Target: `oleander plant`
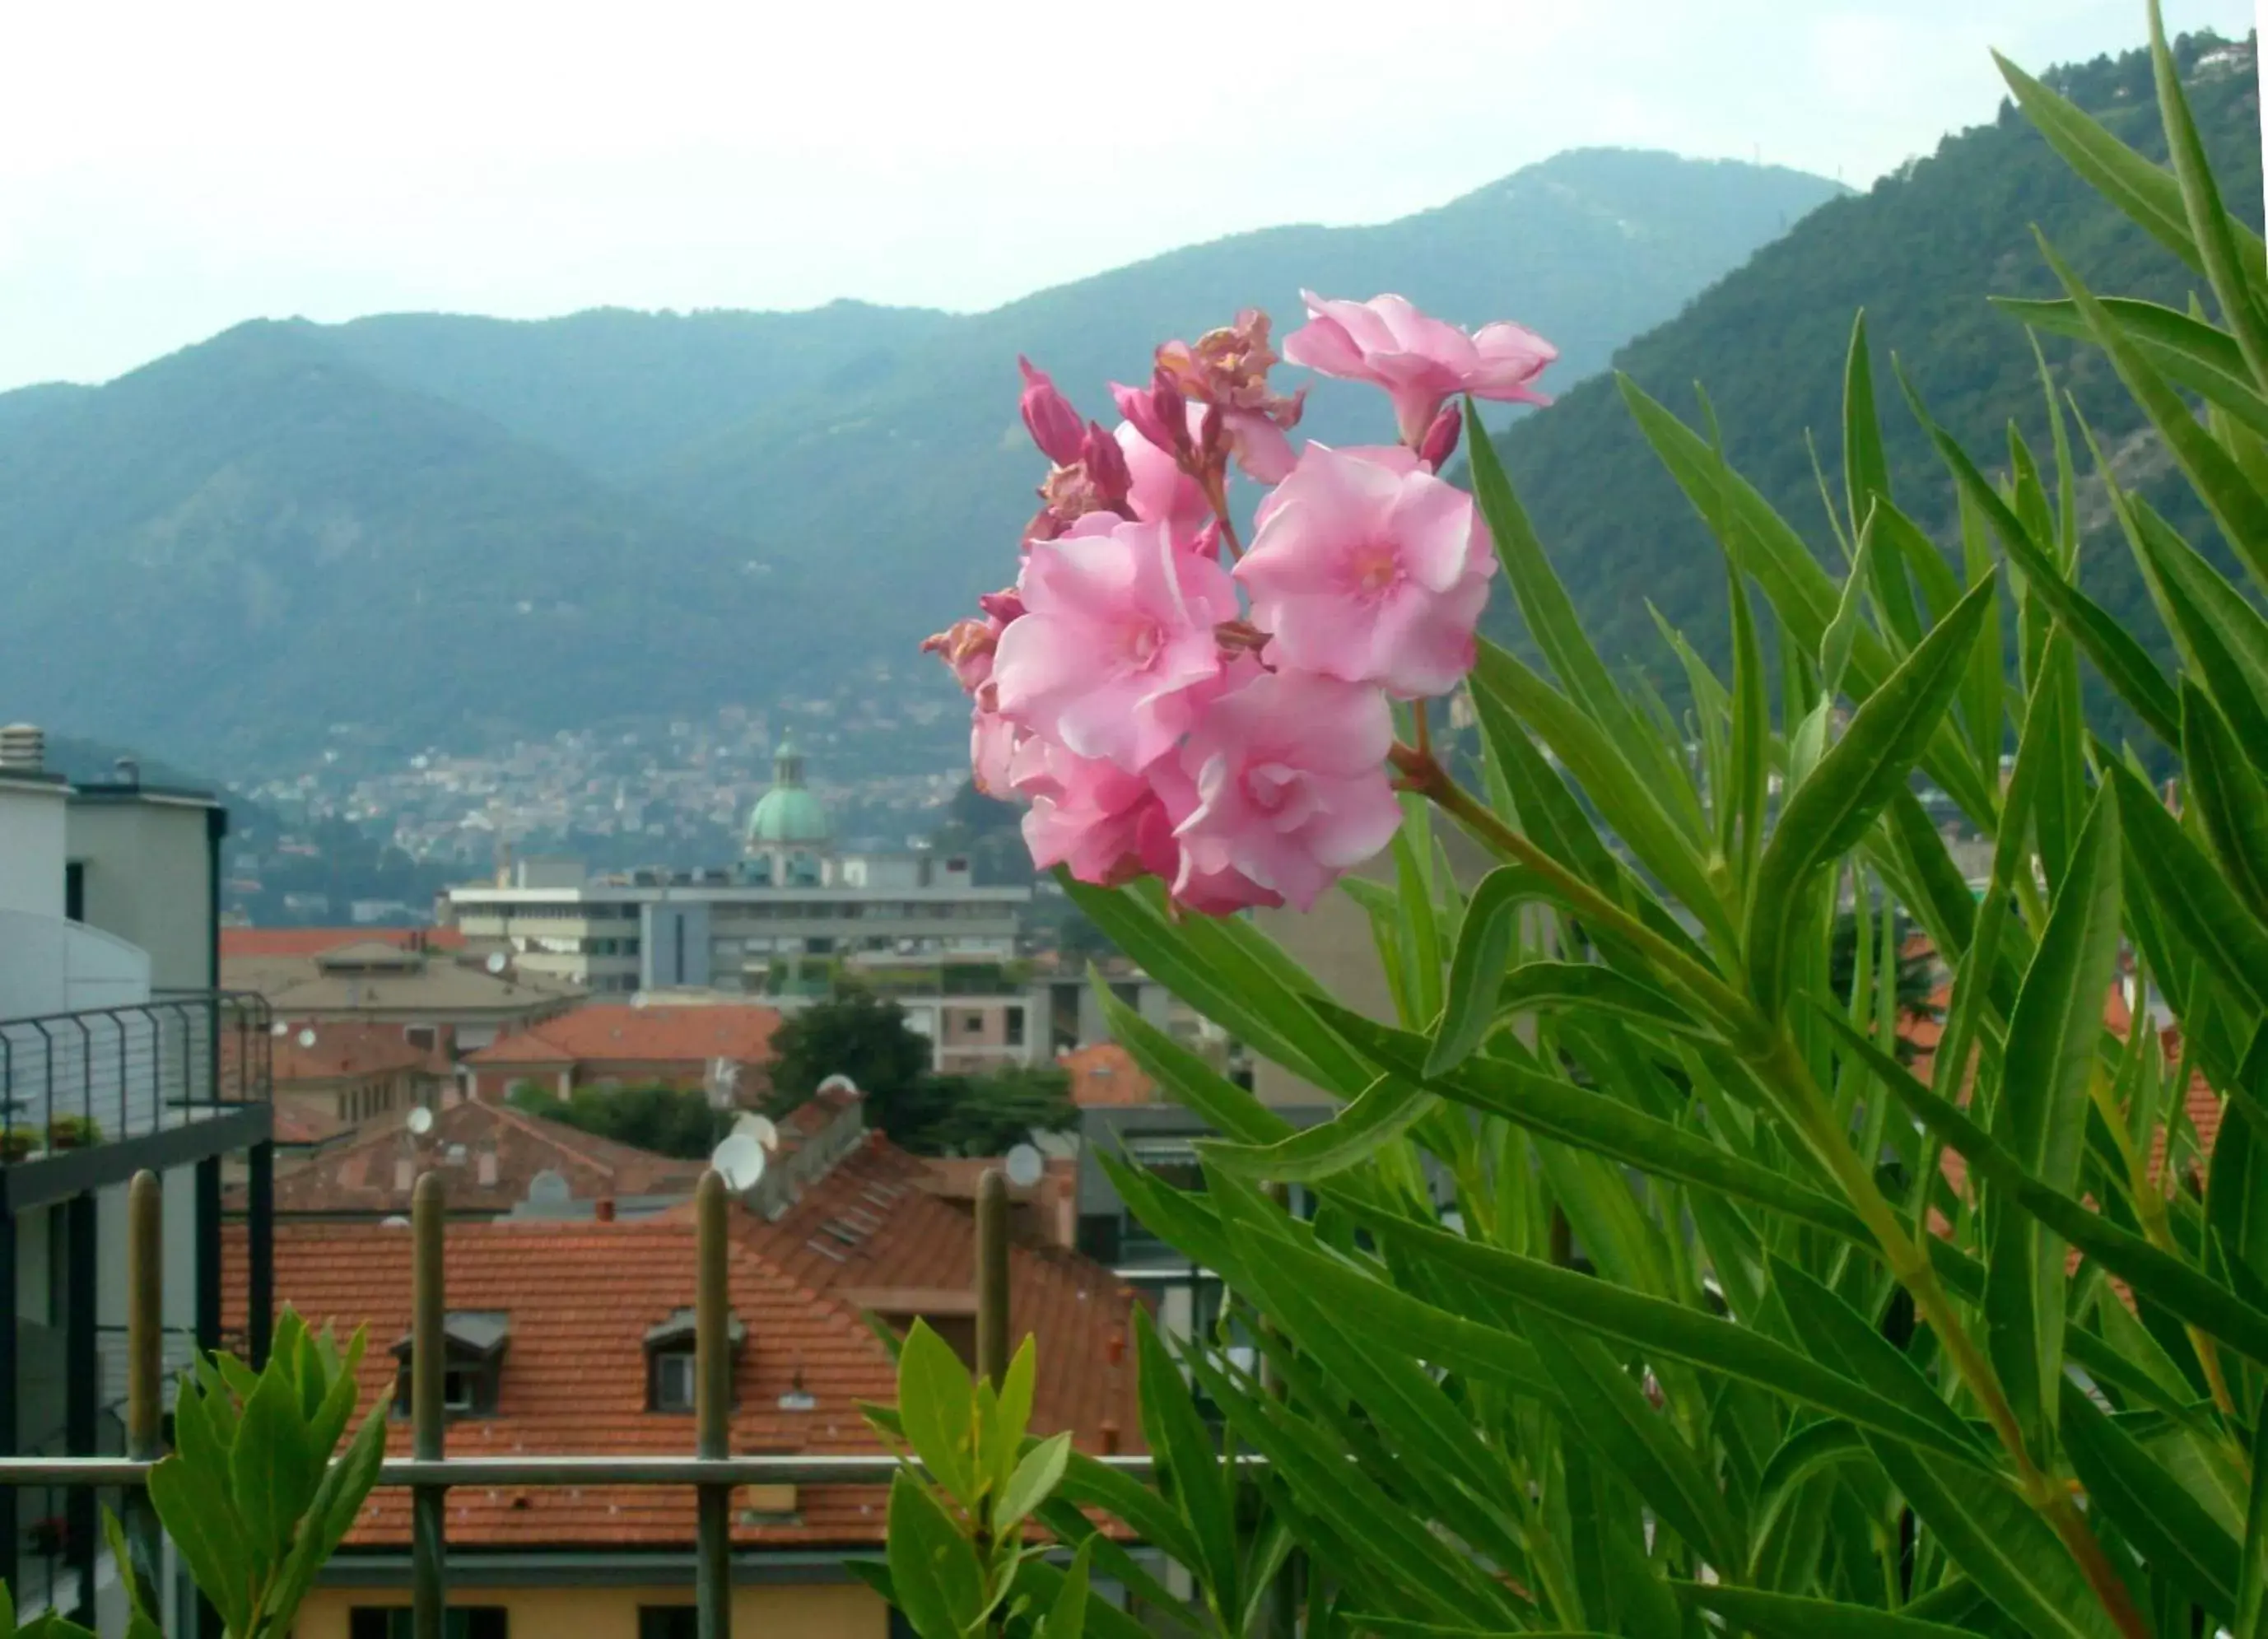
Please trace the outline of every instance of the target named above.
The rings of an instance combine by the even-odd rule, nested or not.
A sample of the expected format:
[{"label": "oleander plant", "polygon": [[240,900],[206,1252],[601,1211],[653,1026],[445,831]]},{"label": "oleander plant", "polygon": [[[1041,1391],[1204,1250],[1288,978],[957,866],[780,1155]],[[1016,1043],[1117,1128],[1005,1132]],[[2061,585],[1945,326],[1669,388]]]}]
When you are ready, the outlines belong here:
[{"label": "oleander plant", "polygon": [[[2120,379],[2214,529],[2183,539],[2040,366],[2049,444],[1973,456],[1903,393],[1952,478],[1947,518],[1905,510],[1891,490],[1863,320],[1849,347],[1840,483],[1821,481],[1841,561],[1826,565],[1724,459],[1705,401],[1691,423],[1624,384],[1630,411],[1723,550],[1730,665],[1666,633],[1687,683],[1675,710],[1595,651],[1479,426],[1476,401],[1535,399],[1550,344],[1509,323],[1464,334],[1392,298],[1314,297],[1278,353],[1263,314],[1160,349],[1109,432],[1026,364],[1024,418],[1051,465],[1013,583],[932,642],[972,696],[974,769],[985,790],[1025,801],[1030,849],[1123,951],[1257,1054],[1344,1102],[1334,1120],[1303,1131],[1107,995],[1115,1031],[1149,1075],[1215,1128],[1200,1191],[1111,1163],[1130,1209],[1228,1287],[1238,1341],[1141,1339],[1145,1424],[1165,1474],[1152,1488],[1071,1457],[1050,1499],[1083,1563],[1210,1633],[1550,1634],[2268,1638],[2268,1180],[2251,1161],[2268,1121],[2268,252],[2217,193],[2154,5],[2154,60],[2170,165],[2147,161],[2040,83],[2004,63],[2016,102],[2064,159],[2196,276],[2186,311],[2095,294],[2042,241],[2063,298],[2003,305]],[[1362,907],[1394,1001],[1390,1023],[1347,1010],[1241,910],[1310,905],[1334,892]],[[1395,441],[1344,450],[1293,444],[1301,403],[1270,375],[1284,362],[1383,388]],[[2176,656],[2170,671],[2088,595],[2080,538],[2136,562]],[[1904,1051],[1910,929],[1952,975],[1933,1051]],[[2082,710],[2082,685],[2114,690],[2142,731],[2111,744]],[[1521,654],[1476,635],[1499,582],[1526,630]],[[1947,843],[1947,814],[1990,843],[1989,880],[1973,883]],[[1432,702],[1469,699],[1480,750],[1466,756]],[[1175,1563],[1172,1588],[1119,1546],[1131,1535]],[[1489,856],[1485,875],[1452,870],[1448,828]],[[1089,1601],[1087,1631],[1138,1632],[1109,1601]]]}]

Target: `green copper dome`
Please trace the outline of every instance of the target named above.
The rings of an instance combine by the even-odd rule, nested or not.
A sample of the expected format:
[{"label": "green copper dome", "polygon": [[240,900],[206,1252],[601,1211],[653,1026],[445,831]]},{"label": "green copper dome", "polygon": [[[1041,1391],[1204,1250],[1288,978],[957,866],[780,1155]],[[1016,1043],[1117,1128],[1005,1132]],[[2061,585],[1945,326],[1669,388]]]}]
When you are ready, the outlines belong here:
[{"label": "green copper dome", "polygon": [[756,804],[748,820],[747,838],[749,848],[824,846],[830,839],[830,827],[823,803],[804,785],[803,759],[790,735],[784,735],[775,753],[773,786]]}]

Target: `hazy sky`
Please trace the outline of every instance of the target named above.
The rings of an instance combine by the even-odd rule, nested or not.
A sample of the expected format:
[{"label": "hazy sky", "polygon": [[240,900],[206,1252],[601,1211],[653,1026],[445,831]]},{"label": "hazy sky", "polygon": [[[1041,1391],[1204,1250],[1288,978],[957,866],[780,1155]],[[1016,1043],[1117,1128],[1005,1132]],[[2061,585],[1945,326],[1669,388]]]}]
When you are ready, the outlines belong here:
[{"label": "hazy sky", "polygon": [[[1988,47],[2035,68],[2139,43],[2142,0],[1159,0],[1106,5],[1071,0],[653,0],[403,1],[356,6],[260,0],[15,0],[0,25],[0,387],[52,379],[100,380],[247,318],[438,308],[534,318],[592,305],[799,307],[842,296],[970,310],[1185,243],[1272,223],[1378,221],[1432,205],[1569,145],[1624,144],[1776,161],[1861,183],[1992,113],[2001,92]],[[2253,0],[2166,0],[2169,27],[2250,28]]]}]

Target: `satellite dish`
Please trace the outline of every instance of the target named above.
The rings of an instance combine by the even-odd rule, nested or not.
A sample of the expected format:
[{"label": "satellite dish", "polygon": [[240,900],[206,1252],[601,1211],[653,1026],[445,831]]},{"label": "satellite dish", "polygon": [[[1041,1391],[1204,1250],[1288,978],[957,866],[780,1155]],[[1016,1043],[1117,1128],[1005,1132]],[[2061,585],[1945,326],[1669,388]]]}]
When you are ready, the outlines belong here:
[{"label": "satellite dish", "polygon": [[757,1114],[749,1118],[746,1130],[766,1152],[776,1151],[779,1146],[780,1136],[776,1124],[767,1116]]},{"label": "satellite dish", "polygon": [[290,1026],[288,1021],[277,1020],[271,1025],[271,1033],[273,1036],[279,1038],[286,1036],[290,1033]]},{"label": "satellite dish", "polygon": [[764,1174],[765,1151],[755,1138],[744,1134],[733,1134],[719,1143],[711,1156],[711,1165],[720,1174],[727,1187],[738,1194],[754,1187]]},{"label": "satellite dish", "polygon": [[637,1010],[643,1010],[650,1006],[650,998],[643,989],[632,994],[630,1003],[630,1007]]},{"label": "satellite dish", "polygon": [[423,1106],[412,1108],[407,1118],[407,1128],[412,1135],[422,1136],[430,1132],[434,1126],[434,1117],[431,1109]]},{"label": "satellite dish", "polygon": [[846,1075],[838,1073],[828,1076],[819,1084],[817,1090],[820,1093],[840,1092],[856,1093],[858,1090],[854,1081]]},{"label": "satellite dish", "polygon": [[1012,1147],[1005,1156],[1005,1172],[1009,1182],[1020,1187],[1027,1187],[1039,1182],[1044,1172],[1044,1160],[1040,1151],[1029,1143],[1023,1143]]},{"label": "satellite dish", "polygon": [[503,951],[490,952],[485,962],[486,970],[492,974],[502,974],[509,965],[509,959]]},{"label": "satellite dish", "polygon": [[394,1229],[406,1229],[411,1226],[409,1217],[398,1215],[387,1216],[381,1220],[380,1227]]},{"label": "satellite dish", "polygon": [[568,1180],[556,1171],[546,1169],[537,1172],[530,1181],[527,1198],[530,1204],[546,1207],[565,1207],[571,1200],[571,1188]]},{"label": "satellite dish", "polygon": [[317,1033],[311,1027],[306,1027],[300,1030],[296,1039],[298,1045],[304,1048],[312,1048],[317,1042]]}]

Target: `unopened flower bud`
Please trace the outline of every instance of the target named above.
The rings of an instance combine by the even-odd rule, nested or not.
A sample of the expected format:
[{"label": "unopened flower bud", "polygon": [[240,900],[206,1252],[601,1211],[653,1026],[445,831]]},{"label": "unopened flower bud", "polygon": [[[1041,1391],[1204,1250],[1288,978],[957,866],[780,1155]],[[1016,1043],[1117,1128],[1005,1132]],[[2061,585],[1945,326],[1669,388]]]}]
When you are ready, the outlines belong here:
[{"label": "unopened flower bud", "polygon": [[1132,475],[1116,438],[1094,422],[1088,423],[1079,457],[1098,498],[1107,506],[1116,510],[1125,503],[1132,487]]},{"label": "unopened flower bud", "polygon": [[1152,391],[1112,383],[1111,391],[1121,414],[1145,441],[1168,454],[1174,453],[1176,446],[1167,424],[1159,419]]},{"label": "unopened flower bud", "polygon": [[1024,423],[1038,447],[1055,465],[1064,466],[1078,461],[1082,427],[1076,411],[1047,375],[1020,356],[1018,364],[1026,384],[1019,403]]},{"label": "unopened flower bud", "polygon": [[1187,398],[1165,368],[1160,368],[1154,374],[1150,399],[1153,417],[1167,437],[1162,440],[1145,433],[1169,452],[1186,457],[1193,452],[1188,427]]},{"label": "unopened flower bud", "polygon": [[1423,435],[1418,452],[1420,460],[1432,469],[1439,471],[1454,452],[1461,437],[1462,421],[1461,408],[1453,403],[1443,408]]},{"label": "unopened flower bud", "polygon": [[1022,615],[1025,611],[1020,593],[1013,587],[979,596],[978,604],[981,611],[1003,628]]}]

